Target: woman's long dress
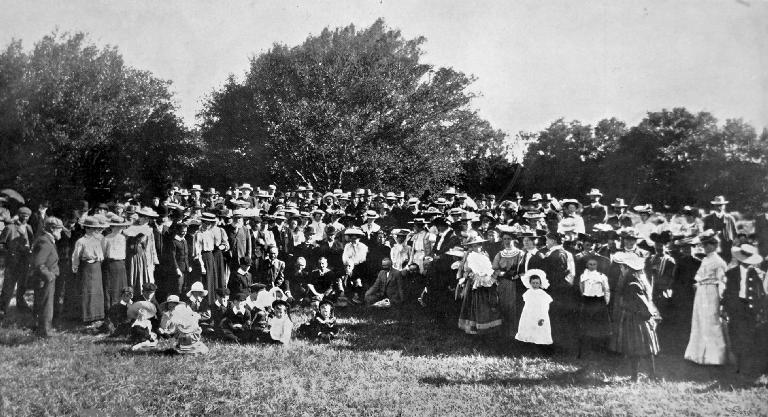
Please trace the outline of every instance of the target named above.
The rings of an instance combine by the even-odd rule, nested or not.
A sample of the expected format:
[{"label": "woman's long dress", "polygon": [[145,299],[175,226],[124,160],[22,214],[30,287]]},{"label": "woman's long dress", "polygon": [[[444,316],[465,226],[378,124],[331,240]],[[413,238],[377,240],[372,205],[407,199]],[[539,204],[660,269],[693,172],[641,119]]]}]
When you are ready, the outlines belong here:
[{"label": "woman's long dress", "polygon": [[616,352],[629,356],[638,356],[657,355],[660,350],[653,317],[655,309],[652,305],[650,298],[650,289],[648,285],[644,285],[643,280],[635,280],[626,285],[621,296],[623,300],[618,320],[616,340]]},{"label": "woman's long dress", "polygon": [[[502,324],[502,320],[499,305],[496,280],[492,275],[492,267],[490,261],[484,253],[470,253],[464,265],[466,277],[464,296],[461,307],[458,326],[468,334],[486,334],[496,332]],[[475,266],[483,266],[482,270]]]},{"label": "woman's long dress", "polygon": [[522,256],[522,252],[514,248],[503,250],[497,253],[492,263],[494,271],[497,271],[498,284],[497,289],[499,308],[502,319],[502,326],[501,330],[502,336],[511,338],[514,337],[518,329],[518,325],[522,306],[522,296],[523,292],[519,291],[522,284],[516,272],[517,265],[518,265]]},{"label": "woman's long dress", "polygon": [[703,259],[695,278],[696,282],[696,292],[694,300],[690,337],[685,353],[685,359],[704,365],[722,365],[728,363],[728,352],[723,322],[720,313],[720,286],[724,287],[725,279],[726,263],[714,252],[709,254]]},{"label": "woman's long dress", "polygon": [[154,283],[154,278],[148,266],[147,249],[149,241],[146,235],[139,233],[138,234],[127,237],[127,253],[126,257],[127,261],[127,277],[129,284],[133,287],[136,294],[140,294],[142,290],[142,286],[146,283]]}]

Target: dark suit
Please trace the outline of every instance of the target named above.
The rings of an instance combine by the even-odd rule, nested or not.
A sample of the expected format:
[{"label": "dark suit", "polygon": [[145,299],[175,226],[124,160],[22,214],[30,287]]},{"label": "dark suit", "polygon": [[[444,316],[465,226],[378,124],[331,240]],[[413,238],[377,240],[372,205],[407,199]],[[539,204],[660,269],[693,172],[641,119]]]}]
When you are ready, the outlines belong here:
[{"label": "dark suit", "polygon": [[242,292],[246,293],[246,294],[250,292],[250,287],[253,283],[251,274],[247,271],[245,274],[241,274],[238,269],[233,272],[230,278],[227,286],[230,291],[231,295],[236,295]]},{"label": "dark suit", "polygon": [[365,295],[365,300],[367,304],[372,304],[388,297],[392,305],[396,305],[401,304],[404,298],[403,293],[401,272],[393,268],[389,270],[381,270],[378,275],[374,283],[368,290]]},{"label": "dark suit", "polygon": [[31,282],[34,287],[35,292],[34,311],[37,318],[37,333],[46,337],[52,325],[54,302],[55,281],[59,274],[59,268],[58,263],[59,259],[55,240],[51,234],[44,232],[35,240],[32,249],[32,278]]},{"label": "dark suit", "polygon": [[766,295],[764,291],[763,284],[756,269],[752,268],[747,269],[745,298],[740,298],[741,282],[741,265],[727,270],[726,275],[726,286],[722,301],[722,305],[729,317],[729,332],[735,353],[740,357],[742,369],[746,371],[750,370],[761,371],[752,362],[756,353],[761,352],[764,347],[758,344],[758,324],[761,319],[765,319],[766,310]]},{"label": "dark suit", "polygon": [[266,259],[262,264],[262,271],[260,271],[260,275],[259,282],[266,284],[270,287],[273,282],[280,281],[284,281],[285,266],[285,262],[281,260],[277,259],[273,261]]},{"label": "dark suit", "polygon": [[588,205],[583,207],[581,215],[584,221],[586,233],[591,233],[594,225],[601,223],[607,218],[607,208],[603,205],[598,203],[596,206]]},{"label": "dark suit", "polygon": [[439,235],[431,253],[434,258],[432,270],[430,274],[427,286],[428,288],[428,303],[438,318],[446,319],[453,313],[454,307],[454,301],[453,292],[448,288],[455,285],[456,281],[456,273],[451,269],[451,265],[454,261],[450,256],[444,255],[447,251],[461,244],[460,239],[453,230],[449,230],[445,236]]}]

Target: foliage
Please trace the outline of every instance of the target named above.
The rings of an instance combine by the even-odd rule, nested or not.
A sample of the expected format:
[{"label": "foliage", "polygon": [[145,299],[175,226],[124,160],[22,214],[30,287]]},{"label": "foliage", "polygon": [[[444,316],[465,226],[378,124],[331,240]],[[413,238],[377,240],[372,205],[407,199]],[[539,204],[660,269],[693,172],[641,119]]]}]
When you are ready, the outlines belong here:
[{"label": "foliage", "polygon": [[524,160],[525,170],[524,181],[526,189],[554,193],[561,196],[581,197],[592,187],[598,187],[611,198],[623,197],[630,203],[638,204],[648,202],[662,206],[679,207],[685,204],[698,204],[706,207],[714,195],[726,195],[737,208],[755,210],[759,208],[766,191],[765,181],[768,177],[768,134],[764,131],[759,137],[754,128],[739,119],[729,119],[720,127],[714,116],[707,112],[691,113],[682,107],[650,113],[637,125],[627,130],[623,122],[613,119],[600,121],[594,128],[576,121],[566,123],[560,119],[538,134],[538,140],[530,145]]},{"label": "foliage", "polygon": [[[423,38],[404,39],[399,31],[388,29],[381,19],[370,27],[358,31],[353,25],[333,30],[326,28],[317,36],[311,36],[300,46],[292,47],[276,44],[273,48],[253,59],[243,82],[230,78],[223,88],[213,93],[201,115],[203,137],[211,147],[232,147],[245,153],[256,178],[271,178],[283,186],[307,182],[324,189],[363,187],[378,189],[393,188],[415,191],[438,188],[449,182],[455,182],[462,169],[461,162],[472,158],[504,153],[504,134],[479,117],[469,106],[474,95],[467,90],[474,78],[449,68],[437,68],[421,62]],[[228,172],[218,175],[228,181]]]},{"label": "foliage", "polygon": [[102,198],[121,191],[155,191],[196,163],[199,153],[200,141],[192,137],[176,115],[168,82],[153,77],[150,73],[127,66],[116,48],[107,47],[100,49],[88,42],[84,33],[64,34],[52,33],[34,45],[32,52],[24,52],[20,41],[13,41],[0,56],[0,145],[5,151],[0,157],[0,163],[4,168],[0,174],[0,183],[17,188],[29,195],[44,195],[52,199]]}]

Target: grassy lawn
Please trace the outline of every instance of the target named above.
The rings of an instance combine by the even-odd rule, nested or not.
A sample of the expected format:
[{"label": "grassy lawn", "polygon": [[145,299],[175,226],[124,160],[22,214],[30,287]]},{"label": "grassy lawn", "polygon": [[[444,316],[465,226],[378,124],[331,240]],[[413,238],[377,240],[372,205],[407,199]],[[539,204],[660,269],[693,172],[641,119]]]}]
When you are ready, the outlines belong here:
[{"label": "grassy lawn", "polygon": [[[682,361],[683,340],[667,342],[666,353],[659,356],[660,383],[643,378],[635,384],[628,380],[628,367],[621,359],[594,351],[577,360],[573,352],[559,352],[547,357],[510,342],[467,336],[452,328],[436,326],[419,310],[401,312],[351,308],[337,312],[344,330],[340,338],[329,345],[297,340],[287,347],[209,343],[210,355],[197,357],[129,352],[126,342],[100,338],[72,329],[46,341],[34,339],[27,328],[30,318],[10,314],[0,328],[0,416],[52,415],[131,415],[154,416],[199,415],[371,415],[647,415],[768,415],[768,388],[743,382],[731,370],[695,366]],[[306,321],[306,312],[297,309],[292,314],[295,324]]]}]

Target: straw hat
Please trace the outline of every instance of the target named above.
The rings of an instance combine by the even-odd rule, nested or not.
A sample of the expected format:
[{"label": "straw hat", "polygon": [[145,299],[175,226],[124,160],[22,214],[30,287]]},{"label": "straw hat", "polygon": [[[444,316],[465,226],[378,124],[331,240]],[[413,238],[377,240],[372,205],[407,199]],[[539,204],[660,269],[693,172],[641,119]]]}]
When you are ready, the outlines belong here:
[{"label": "straw hat", "polygon": [[202,292],[204,297],[208,295],[208,291],[204,289],[202,282],[198,281],[197,281],[192,284],[190,291],[187,292],[186,295],[189,298],[191,298],[193,292]]},{"label": "straw hat", "polygon": [[212,223],[217,221],[217,218],[215,214],[208,212],[206,212],[201,214],[200,220],[204,222],[212,222]]},{"label": "straw hat", "polygon": [[469,246],[477,244],[481,244],[487,242],[487,240],[482,238],[478,235],[479,236],[474,236],[467,241],[464,245],[465,246]]},{"label": "straw hat", "polygon": [[137,210],[137,214],[141,216],[153,218],[157,218],[159,216],[158,215],[154,210],[150,208],[145,206]]},{"label": "straw hat", "polygon": [[464,257],[466,253],[463,249],[463,248],[457,246],[457,247],[452,248],[445,253],[446,255],[458,257],[462,258]]},{"label": "straw hat", "polygon": [[351,236],[365,236],[365,233],[360,229],[356,227],[349,227],[351,228],[347,228],[344,232],[344,235]]},{"label": "straw hat", "polygon": [[755,265],[759,264],[763,261],[763,257],[759,254],[758,250],[755,246],[747,244],[742,244],[744,245],[733,247],[731,250],[732,256],[742,263],[750,265]]},{"label": "straw hat", "polygon": [[369,210],[367,211],[366,211],[363,217],[365,218],[363,219],[377,219],[381,217],[373,210]]},{"label": "straw hat", "polygon": [[726,200],[724,196],[720,195],[718,196],[716,196],[713,201],[709,202],[713,205],[725,205],[729,203],[730,202]]},{"label": "straw hat", "polygon": [[628,206],[623,198],[616,198],[615,202],[611,204],[612,207],[617,208],[624,208],[628,207]]},{"label": "straw hat", "polygon": [[79,221],[79,224],[85,228],[102,229],[106,227],[106,225],[99,220],[99,219],[94,216],[86,216],[86,217]]},{"label": "straw hat", "polygon": [[585,194],[588,196],[597,196],[602,197],[603,195],[600,191],[600,190],[596,188],[592,188],[589,193]]},{"label": "straw hat", "polygon": [[521,276],[521,280],[523,284],[526,288],[531,288],[530,279],[535,276],[539,278],[541,282],[540,289],[547,289],[549,286],[549,282],[544,271],[540,269],[530,269]]},{"label": "straw hat", "polygon": [[137,317],[140,310],[145,310],[149,312],[151,317],[157,315],[157,310],[155,306],[152,302],[148,301],[138,301],[129,305],[127,309],[127,315],[130,319],[134,319]]},{"label": "straw hat", "polygon": [[640,271],[644,269],[645,265],[645,259],[632,252],[622,252],[617,252],[611,256],[611,261],[616,263],[625,265],[632,269],[636,271]]},{"label": "straw hat", "polygon": [[172,303],[179,304],[185,304],[185,303],[181,301],[178,295],[173,294],[168,296],[165,302],[161,304],[161,308],[164,310],[168,310],[168,305]]}]

